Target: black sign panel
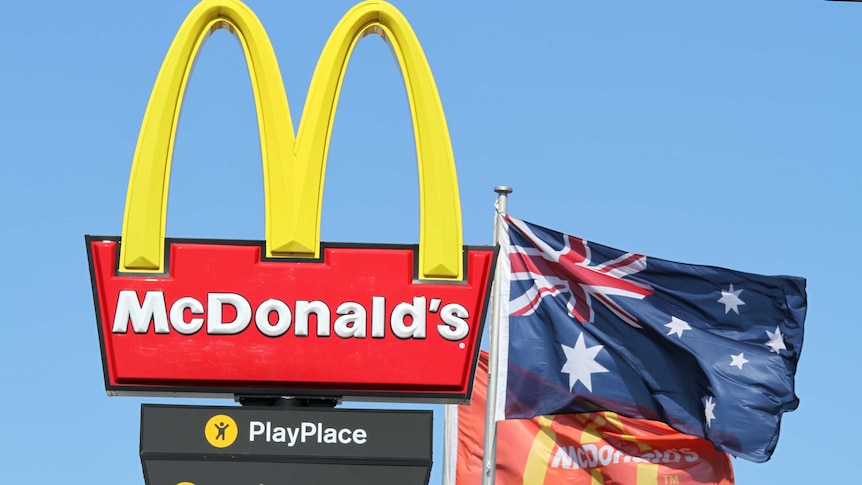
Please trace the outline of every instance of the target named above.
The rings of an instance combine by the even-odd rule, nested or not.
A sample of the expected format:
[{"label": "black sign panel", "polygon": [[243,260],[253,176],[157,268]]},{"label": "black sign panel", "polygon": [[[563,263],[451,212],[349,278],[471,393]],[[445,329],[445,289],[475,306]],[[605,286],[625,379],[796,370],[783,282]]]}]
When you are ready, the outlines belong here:
[{"label": "black sign panel", "polygon": [[146,483],[150,485],[192,484],[197,485],[273,485],[295,483],[377,484],[382,483],[427,484],[430,477],[432,449],[432,411],[354,410],[313,408],[229,407],[142,405],[140,454]]}]

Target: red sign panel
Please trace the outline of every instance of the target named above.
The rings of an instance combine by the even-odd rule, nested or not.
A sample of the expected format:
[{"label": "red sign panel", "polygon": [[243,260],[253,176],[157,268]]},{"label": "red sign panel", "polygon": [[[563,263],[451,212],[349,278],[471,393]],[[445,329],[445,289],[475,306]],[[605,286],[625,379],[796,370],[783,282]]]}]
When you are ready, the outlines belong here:
[{"label": "red sign panel", "polygon": [[383,245],[324,245],[319,260],[266,259],[263,242],[167,241],[167,274],[131,274],[118,272],[119,238],[86,237],[107,390],[113,394],[193,392],[207,394],[321,396],[418,398],[423,401],[458,402],[469,398],[475,362],[480,343],[494,257],[493,247],[464,247],[465,281],[416,281],[416,246]]}]

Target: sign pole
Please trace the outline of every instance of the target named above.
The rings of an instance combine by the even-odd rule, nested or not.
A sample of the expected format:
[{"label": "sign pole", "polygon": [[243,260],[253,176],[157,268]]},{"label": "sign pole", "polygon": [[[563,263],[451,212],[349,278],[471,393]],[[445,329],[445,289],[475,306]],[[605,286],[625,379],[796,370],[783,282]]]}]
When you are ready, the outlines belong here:
[{"label": "sign pole", "polygon": [[[500,335],[499,321],[500,317],[498,306],[500,295],[500,277],[501,265],[497,265],[493,282],[490,309],[489,375],[487,393],[485,429],[483,452],[483,485],[494,485],[496,466],[496,422],[497,372],[499,356],[499,345]],[[498,195],[495,205],[496,210],[493,245],[499,244],[501,227],[500,216],[506,213],[508,195],[514,190],[508,186],[497,186],[493,189]],[[506,257],[502,253],[499,257]]]},{"label": "sign pole", "polygon": [[455,475],[454,460],[457,455],[457,441],[458,437],[457,420],[457,405],[452,404],[448,404],[444,406],[444,425],[443,462],[442,485],[455,485]]}]

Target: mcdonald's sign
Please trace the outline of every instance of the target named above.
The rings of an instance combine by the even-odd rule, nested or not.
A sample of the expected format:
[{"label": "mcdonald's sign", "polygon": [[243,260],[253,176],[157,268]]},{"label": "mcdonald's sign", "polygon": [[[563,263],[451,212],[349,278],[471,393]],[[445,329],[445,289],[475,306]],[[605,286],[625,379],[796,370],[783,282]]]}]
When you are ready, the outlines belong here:
[{"label": "mcdonald's sign", "polygon": [[[494,248],[463,246],[457,178],[445,117],[430,68],[413,30],[398,10],[384,2],[363,2],[351,9],[334,29],[317,63],[296,137],[274,51],[261,23],[250,9],[236,0],[205,0],[195,7],[182,24],[163,62],[145,113],[131,169],[121,237],[85,236],[108,394],[285,395],[455,402],[468,399],[477,358],[494,259]],[[380,34],[391,46],[405,81],[413,120],[420,181],[420,240],[418,245],[320,243],[322,193],[327,151],[340,89],[349,56],[358,40],[368,33]],[[245,54],[258,116],[265,190],[265,241],[190,240],[165,238],[166,213],[171,157],[181,103],[195,56],[208,36],[217,29],[227,29],[237,37]]]}]

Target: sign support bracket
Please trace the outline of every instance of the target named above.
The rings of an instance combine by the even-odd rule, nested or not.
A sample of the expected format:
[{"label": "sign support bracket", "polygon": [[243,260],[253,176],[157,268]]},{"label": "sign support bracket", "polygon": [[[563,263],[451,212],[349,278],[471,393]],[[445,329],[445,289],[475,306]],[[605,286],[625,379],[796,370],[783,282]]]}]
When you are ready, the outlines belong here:
[{"label": "sign support bracket", "polygon": [[255,395],[235,395],[234,400],[244,407],[294,408],[334,408],[343,401],[341,397],[295,397],[277,396]]}]

